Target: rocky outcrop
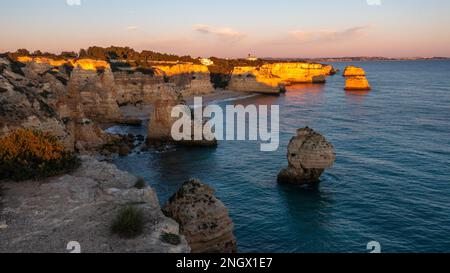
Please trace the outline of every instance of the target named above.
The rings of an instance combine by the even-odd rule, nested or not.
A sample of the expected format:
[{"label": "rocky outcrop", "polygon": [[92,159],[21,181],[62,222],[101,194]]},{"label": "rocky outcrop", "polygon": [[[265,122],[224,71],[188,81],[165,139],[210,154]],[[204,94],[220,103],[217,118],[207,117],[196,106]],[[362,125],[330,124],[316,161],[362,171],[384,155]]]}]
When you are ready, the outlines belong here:
[{"label": "rocky outcrop", "polygon": [[[72,174],[59,177],[52,178],[40,183],[34,181],[19,183],[3,182],[2,208],[0,210],[0,221],[3,227],[0,231],[0,252],[63,253],[68,251],[66,247],[70,240],[80,242],[82,253],[123,253],[127,252],[158,253],[170,253],[189,252],[189,247],[184,237],[179,235],[179,225],[173,220],[164,216],[159,205],[158,199],[153,189],[149,187],[138,189],[134,187],[138,179],[130,174],[120,171],[113,165],[106,163],[99,162],[89,157],[83,157],[81,168]],[[120,209],[129,204],[135,204],[145,215],[145,225],[143,233],[137,238],[126,240],[111,234],[110,229],[111,224]],[[162,239],[164,234],[170,234],[179,237],[180,241],[178,245],[169,244]]]},{"label": "rocky outcrop", "polygon": [[99,61],[82,59],[75,62],[73,71],[72,71],[68,85],[68,88],[78,93],[79,91],[83,110],[87,117],[98,122],[114,122],[121,121],[123,118],[117,102],[117,95],[114,76],[108,63]]},{"label": "rocky outcrop", "polygon": [[362,76],[366,76],[365,72],[362,68],[353,66],[347,66],[344,71],[343,74],[344,77],[351,77]]},{"label": "rocky outcrop", "polygon": [[336,158],[333,145],[326,140],[325,137],[309,128],[298,129],[296,136],[292,138],[289,144],[287,157],[289,163],[288,168],[282,170],[278,176],[278,183],[286,183],[299,185],[304,184],[311,184],[318,183],[325,169],[329,168],[333,165]]},{"label": "rocky outcrop", "polygon": [[237,244],[233,232],[234,225],[224,204],[214,196],[214,190],[198,180],[192,180],[185,183],[182,187],[169,201],[163,208],[165,215],[174,219],[180,224],[180,231],[186,238],[190,246],[193,253],[233,253],[237,252]]},{"label": "rocky outcrop", "polygon": [[352,66],[348,66],[345,70],[343,74],[343,76],[347,78],[346,79],[345,90],[349,91],[356,90],[354,91],[363,90],[371,90],[371,87],[367,79],[366,80],[366,75],[365,71],[361,68]]},{"label": "rocky outcrop", "polygon": [[98,148],[112,138],[101,130],[91,121],[84,114],[79,92],[67,87],[70,75],[65,66],[55,67],[45,61],[25,63],[17,62],[3,56],[0,60],[0,89],[1,93],[0,100],[0,136],[5,135],[18,128],[26,128],[48,132],[58,137],[69,151],[84,151]]},{"label": "rocky outcrop", "polygon": [[166,93],[179,93],[184,97],[208,94],[214,92],[214,88],[211,83],[209,70],[206,66],[186,63],[169,65],[158,65],[154,66],[152,71],[146,71],[147,73],[134,69],[126,71],[120,71],[114,72],[116,85],[118,92],[117,100],[120,105],[145,103],[143,104],[152,104],[166,96]]},{"label": "rocky outcrop", "polygon": [[[181,118],[179,117],[172,117],[172,110],[177,106],[181,106],[186,105],[181,94],[177,92],[170,93],[166,93],[163,99],[159,99],[154,103],[153,112],[151,115],[148,128],[147,141],[146,140],[148,146],[153,146],[160,147],[169,144],[188,146],[217,146],[217,141],[213,134],[206,134],[203,130],[203,126],[208,120],[203,120],[198,123],[194,122],[191,111],[187,106],[184,110],[184,116],[188,117],[192,117],[191,122],[191,136],[189,139],[179,140],[175,140],[172,135],[172,128],[175,122]],[[203,132],[201,140],[194,137],[196,130]],[[201,128],[197,128],[200,124]]]},{"label": "rocky outcrop", "polygon": [[371,87],[366,77],[362,76],[358,76],[354,77],[349,77],[346,79],[345,90],[350,91],[356,91],[360,90],[364,91],[371,90]]},{"label": "rocky outcrop", "polygon": [[261,70],[256,67],[235,67],[231,75],[231,78],[228,84],[227,89],[240,92],[251,92],[267,94],[279,94],[285,90],[285,83],[283,83],[281,79],[269,73],[265,70]]},{"label": "rocky outcrop", "polygon": [[185,97],[189,96],[202,95],[214,92],[214,88],[211,82],[210,73],[208,67],[204,65],[190,64],[178,64],[170,66],[154,66],[155,69],[161,71],[164,76],[167,79],[168,83],[172,83],[179,88],[178,91]]},{"label": "rocky outcrop", "polygon": [[117,101],[120,105],[135,104],[152,104],[169,94],[177,91],[178,89],[174,83],[168,83],[164,76],[165,75],[153,74],[147,74],[136,71],[121,71],[117,72],[114,72],[115,81],[117,90]]},{"label": "rocky outcrop", "polygon": [[232,73],[230,83],[229,81],[228,89],[236,91],[247,92],[254,92],[276,94],[285,91],[285,86],[290,84],[301,83],[325,83],[326,77],[335,73],[334,67],[320,64],[304,63],[299,63],[293,62],[291,63],[271,63],[256,67],[235,67]]}]

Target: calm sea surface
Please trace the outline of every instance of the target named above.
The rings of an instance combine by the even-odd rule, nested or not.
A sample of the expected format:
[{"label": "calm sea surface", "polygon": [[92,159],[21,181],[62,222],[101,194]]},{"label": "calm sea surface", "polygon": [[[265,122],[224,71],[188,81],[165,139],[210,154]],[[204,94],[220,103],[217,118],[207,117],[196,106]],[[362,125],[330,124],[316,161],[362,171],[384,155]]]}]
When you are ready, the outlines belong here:
[{"label": "calm sea surface", "polygon": [[[189,178],[198,178],[215,188],[218,196],[227,206],[233,219],[240,252],[367,252],[366,246],[369,241],[379,241],[383,252],[450,252],[450,61],[417,61],[413,62],[371,62],[355,64],[365,69],[373,89],[371,92],[344,92],[344,78],[338,74],[329,78],[326,85],[296,85],[281,97],[257,96],[237,101],[222,102],[221,104],[280,104],[280,148],[275,152],[259,152],[259,142],[221,142],[216,149],[177,148],[166,152],[146,152],[115,160],[119,168],[144,177],[157,191],[162,204]],[[286,152],[288,142],[297,129],[308,125],[325,135],[335,146],[337,157],[335,165],[323,175],[320,187],[316,189],[305,189],[293,186],[283,186],[276,183],[277,173],[287,165]],[[145,128],[129,128],[130,133],[145,133]],[[336,66],[342,70],[347,64],[337,62]]]}]

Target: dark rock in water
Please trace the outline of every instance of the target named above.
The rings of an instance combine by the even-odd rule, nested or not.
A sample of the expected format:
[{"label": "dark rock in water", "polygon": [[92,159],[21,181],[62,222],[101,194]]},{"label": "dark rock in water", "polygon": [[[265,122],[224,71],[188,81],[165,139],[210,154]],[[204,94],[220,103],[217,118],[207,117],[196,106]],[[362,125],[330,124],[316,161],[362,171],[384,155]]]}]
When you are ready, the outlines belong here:
[{"label": "dark rock in water", "polygon": [[288,148],[288,158],[289,166],[278,174],[278,182],[281,183],[298,184],[296,185],[317,183],[320,181],[320,177],[325,169],[332,167],[336,158],[333,145],[326,140],[325,137],[309,128],[305,128],[297,130],[297,136],[293,137],[290,142]]},{"label": "dark rock in water", "polygon": [[165,215],[177,221],[180,225],[180,233],[185,236],[191,248],[193,253],[233,253],[237,252],[237,244],[233,232],[234,225],[228,214],[228,211],[224,204],[214,196],[214,190],[198,180],[192,180],[183,184],[181,188],[175,195],[171,197],[168,203],[162,208]]}]

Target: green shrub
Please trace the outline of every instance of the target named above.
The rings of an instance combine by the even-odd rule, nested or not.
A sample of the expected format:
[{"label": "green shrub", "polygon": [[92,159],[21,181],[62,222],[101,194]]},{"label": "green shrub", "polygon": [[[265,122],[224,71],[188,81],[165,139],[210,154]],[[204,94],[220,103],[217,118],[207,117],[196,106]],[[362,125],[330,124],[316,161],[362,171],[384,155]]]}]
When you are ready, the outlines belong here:
[{"label": "green shrub", "polygon": [[143,233],[144,225],[144,214],[142,210],[133,205],[130,205],[121,209],[112,224],[111,228],[111,232],[123,238],[133,238],[138,236]]},{"label": "green shrub", "polygon": [[41,179],[70,172],[76,169],[80,166],[80,161],[75,155],[70,152],[65,151],[64,147],[57,138],[45,133],[38,131],[33,131],[25,129],[19,129],[0,139],[0,180],[5,179],[11,179],[17,181],[21,181],[31,179]]},{"label": "green shrub", "polygon": [[161,240],[166,243],[173,245],[179,245],[181,243],[181,239],[180,236],[175,234],[169,233],[164,232],[161,236]]}]

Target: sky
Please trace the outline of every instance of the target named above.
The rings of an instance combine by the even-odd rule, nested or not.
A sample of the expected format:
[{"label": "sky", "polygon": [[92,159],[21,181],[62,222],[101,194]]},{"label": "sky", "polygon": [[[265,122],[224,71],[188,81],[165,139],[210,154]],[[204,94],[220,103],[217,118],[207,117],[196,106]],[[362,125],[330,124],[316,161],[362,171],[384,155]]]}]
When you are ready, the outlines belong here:
[{"label": "sky", "polygon": [[250,54],[260,57],[290,57],[307,58],[352,56],[421,57],[441,56],[450,57],[450,1],[440,0],[270,0],[122,0],[0,0],[0,52],[14,51],[20,48],[53,52],[74,51],[91,46],[129,46],[138,50],[149,50],[198,57],[245,57]]}]

